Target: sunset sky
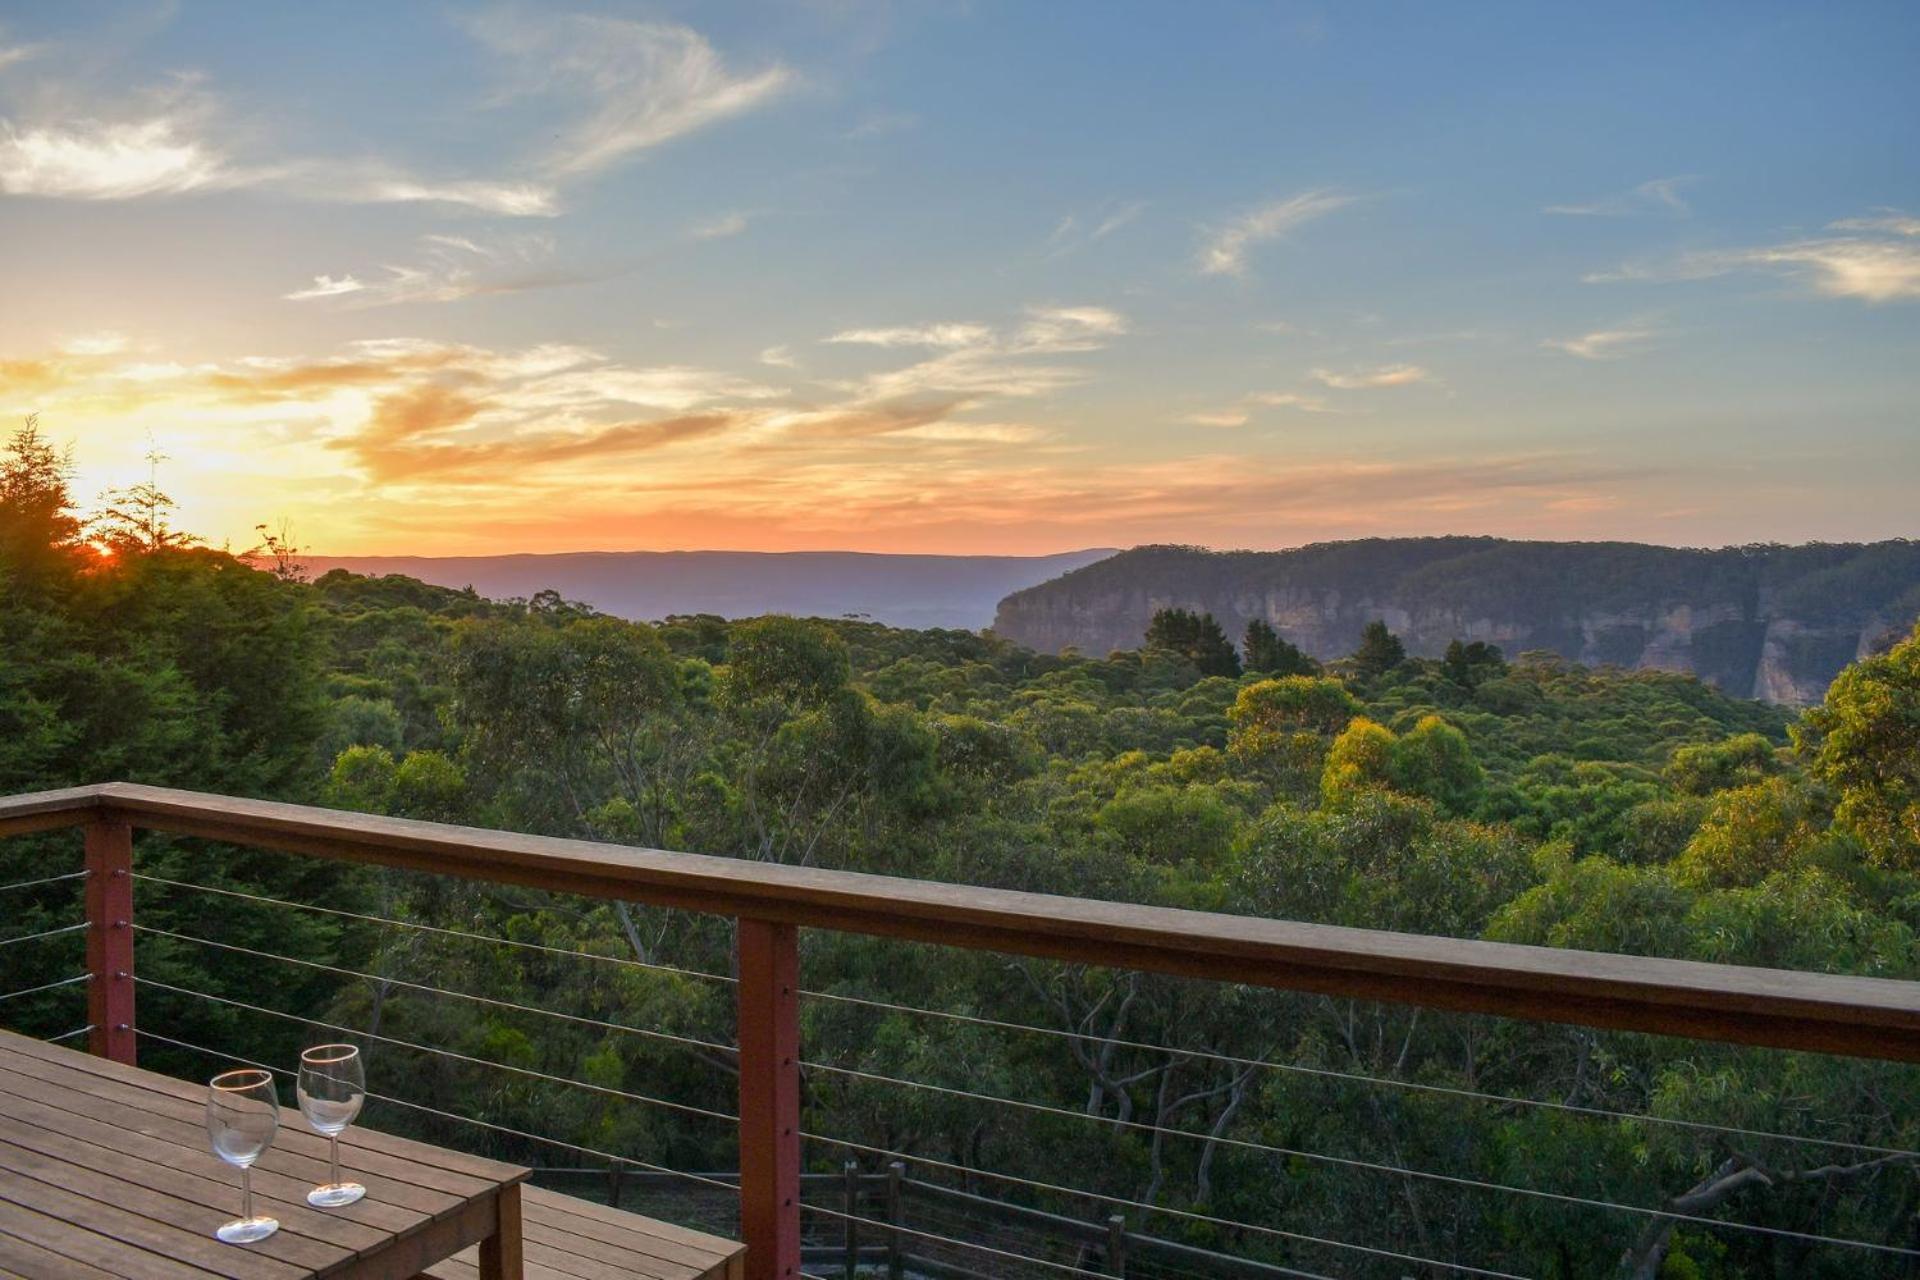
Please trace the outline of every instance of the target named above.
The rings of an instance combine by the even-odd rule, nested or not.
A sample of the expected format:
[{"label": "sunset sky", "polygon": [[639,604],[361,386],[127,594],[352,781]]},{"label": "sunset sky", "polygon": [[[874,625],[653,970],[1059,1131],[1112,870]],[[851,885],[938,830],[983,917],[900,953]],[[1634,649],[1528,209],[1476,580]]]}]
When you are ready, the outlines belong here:
[{"label": "sunset sky", "polygon": [[1156,541],[1267,548],[1356,535],[1461,532],[1693,544],[1920,535],[1920,8],[1912,4],[1315,5],[1222,3],[409,4],[0,3],[0,410],[73,445],[81,498],[145,477],[151,451],[186,527],[239,549],[264,521],[321,554],[712,547],[1026,553]]}]

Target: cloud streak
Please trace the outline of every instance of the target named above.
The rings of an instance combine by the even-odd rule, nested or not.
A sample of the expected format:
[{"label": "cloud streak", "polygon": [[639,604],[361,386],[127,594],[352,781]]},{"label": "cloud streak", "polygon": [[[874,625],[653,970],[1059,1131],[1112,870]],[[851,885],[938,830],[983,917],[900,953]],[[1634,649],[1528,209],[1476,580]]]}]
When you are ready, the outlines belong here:
[{"label": "cloud streak", "polygon": [[1317,368],[1311,371],[1311,376],[1324,385],[1337,390],[1358,390],[1402,388],[1436,381],[1431,371],[1422,366],[1410,364],[1394,364],[1342,371],[1325,368]]},{"label": "cloud streak", "polygon": [[1885,234],[1813,237],[1764,246],[1692,252],[1664,262],[1634,263],[1583,277],[1589,283],[1698,281],[1743,272],[1763,272],[1798,282],[1820,295],[1878,304],[1920,299],[1920,245],[1911,242],[1920,235],[1920,220],[1896,213],[1886,213],[1867,218],[1847,219],[1830,224],[1829,230],[1865,231]]},{"label": "cloud streak", "polygon": [[10,195],[96,200],[118,200],[171,195],[252,184],[267,175],[233,169],[220,151],[193,137],[184,122],[165,116],[126,122],[75,121],[67,124],[20,127],[0,120],[0,190]]},{"label": "cloud streak", "polygon": [[1355,197],[1330,190],[1311,190],[1289,198],[1268,203],[1244,213],[1207,233],[1199,253],[1198,268],[1203,275],[1241,276],[1246,273],[1248,255],[1254,247],[1279,238],[1305,224],[1353,203]]},{"label": "cloud streak", "polygon": [[778,62],[746,73],[732,69],[702,34],[682,25],[587,15],[563,15],[500,9],[468,20],[468,30],[514,67],[517,92],[547,95],[580,104],[585,114],[562,130],[541,164],[545,171],[559,179],[597,173],[630,156],[764,106],[796,84],[796,74]]},{"label": "cloud streak", "polygon": [[1635,353],[1656,335],[1652,330],[1641,328],[1621,328],[1619,329],[1595,330],[1572,338],[1543,340],[1540,346],[1593,362],[1620,358]]},{"label": "cloud streak", "polygon": [[388,264],[382,267],[383,276],[368,279],[357,273],[314,275],[311,284],[281,295],[285,300],[300,302],[339,299],[350,309],[417,303],[447,303],[482,295],[509,293],[582,282],[588,275],[547,270],[541,265],[555,253],[554,241],[545,234],[483,239],[434,233],[421,238],[422,261],[414,265]]},{"label": "cloud streak", "polygon": [[1662,213],[1673,216],[1685,216],[1691,212],[1691,207],[1679,193],[1682,187],[1698,181],[1697,175],[1680,175],[1649,180],[1627,191],[1584,203],[1546,205],[1541,212],[1553,215],[1620,218]]}]

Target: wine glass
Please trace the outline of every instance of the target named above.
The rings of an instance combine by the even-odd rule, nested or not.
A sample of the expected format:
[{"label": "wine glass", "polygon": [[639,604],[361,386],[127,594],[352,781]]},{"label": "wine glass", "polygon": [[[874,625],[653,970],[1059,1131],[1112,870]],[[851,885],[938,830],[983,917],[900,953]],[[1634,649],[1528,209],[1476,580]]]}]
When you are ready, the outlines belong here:
[{"label": "wine glass", "polygon": [[241,1169],[243,1198],[242,1217],[219,1227],[214,1234],[223,1242],[240,1244],[256,1242],[274,1234],[280,1225],[276,1218],[254,1215],[250,1179],[250,1168],[274,1140],[279,1121],[279,1103],[271,1072],[249,1068],[225,1072],[210,1080],[206,1114],[206,1126],[213,1153]]},{"label": "wine glass", "polygon": [[367,1194],[365,1186],[341,1180],[338,1146],[339,1136],[356,1118],[365,1100],[364,1064],[358,1047],[350,1044],[328,1044],[309,1048],[301,1054],[296,1091],[301,1112],[313,1129],[330,1139],[331,1165],[330,1182],[313,1188],[306,1197],[310,1205],[326,1208],[341,1207],[355,1203]]}]

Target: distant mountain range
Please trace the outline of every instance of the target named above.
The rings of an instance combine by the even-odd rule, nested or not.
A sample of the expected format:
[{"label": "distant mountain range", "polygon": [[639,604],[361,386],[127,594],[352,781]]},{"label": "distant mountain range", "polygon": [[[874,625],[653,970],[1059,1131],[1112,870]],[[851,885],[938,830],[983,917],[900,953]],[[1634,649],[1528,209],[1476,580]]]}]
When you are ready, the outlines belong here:
[{"label": "distant mountain range", "polygon": [[1113,549],[1090,549],[1038,557],[864,554],[849,552],[600,552],[463,557],[300,557],[313,578],[335,568],[376,576],[399,574],[455,589],[470,586],[488,598],[528,597],[547,588],[612,615],[650,621],[674,614],[710,613],[732,618],[774,613],[829,617],[853,614],[898,627],[981,630],[992,620],[997,603],[1008,594],[1113,555]]},{"label": "distant mountain range", "polygon": [[1631,543],[1556,543],[1451,537],[1367,540],[1321,544],[1280,552],[1218,552],[1156,545],[1123,552],[1014,593],[1000,604],[993,630],[1019,643],[1051,653],[1070,646],[1092,655],[1137,646],[1154,611],[1173,606],[1212,613],[1237,642],[1248,620],[1264,618],[1288,639],[1323,660],[1352,652],[1367,621],[1383,618],[1416,655],[1435,656],[1454,638],[1491,641],[1512,655],[1527,649],[1549,649],[1581,663],[1692,672],[1730,694],[1797,706],[1817,701],[1839,669],[1911,629],[1920,610],[1920,541],[1688,550]]}]

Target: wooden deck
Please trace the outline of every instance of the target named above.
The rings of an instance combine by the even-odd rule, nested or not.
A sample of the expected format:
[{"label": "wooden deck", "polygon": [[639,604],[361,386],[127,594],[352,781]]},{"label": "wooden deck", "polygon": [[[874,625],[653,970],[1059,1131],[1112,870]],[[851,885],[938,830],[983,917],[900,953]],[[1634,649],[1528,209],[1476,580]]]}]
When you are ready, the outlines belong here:
[{"label": "wooden deck", "polygon": [[[523,1193],[525,1280],[739,1280],[744,1274],[744,1245],[544,1189],[528,1187]],[[454,1259],[430,1268],[426,1274],[434,1280],[478,1280],[477,1250],[468,1250]]]},{"label": "wooden deck", "polygon": [[[237,1215],[241,1202],[238,1172],[210,1153],[204,1128],[206,1088],[7,1033],[0,1033],[0,1241],[7,1270],[34,1278],[103,1274],[137,1280],[307,1280],[400,1280],[489,1237],[512,1234],[525,1169],[355,1127],[340,1141],[342,1170],[370,1188],[365,1201],[324,1213],[306,1205],[306,1192],[328,1174],[327,1143],[293,1115],[253,1171],[256,1209],[281,1221],[278,1233],[244,1247],[219,1242],[212,1231]],[[509,1264],[493,1274],[518,1275]]]},{"label": "wooden deck", "polygon": [[238,1173],[209,1153],[204,1128],[205,1088],[0,1031],[0,1275],[52,1280],[291,1280],[368,1275],[402,1280],[421,1271],[437,1280],[480,1280],[478,1237],[492,1229],[494,1198],[504,1188],[519,1192],[526,1280],[740,1280],[744,1245],[520,1184],[526,1170],[355,1126],[341,1140],[342,1169],[369,1187],[367,1199],[342,1210],[309,1208],[304,1194],[327,1173],[326,1143],[292,1113],[253,1173],[256,1203],[282,1223],[280,1232],[255,1246],[228,1246],[211,1237],[214,1227],[238,1215]]}]

